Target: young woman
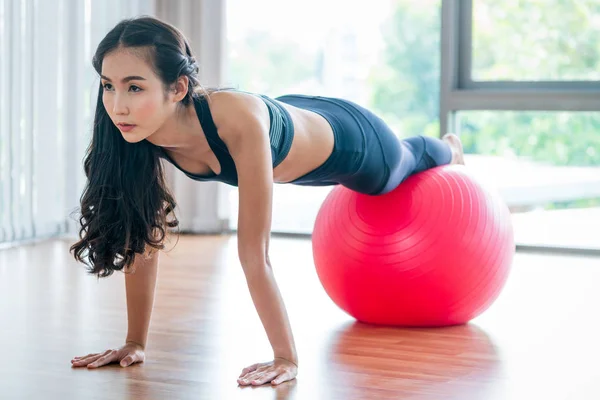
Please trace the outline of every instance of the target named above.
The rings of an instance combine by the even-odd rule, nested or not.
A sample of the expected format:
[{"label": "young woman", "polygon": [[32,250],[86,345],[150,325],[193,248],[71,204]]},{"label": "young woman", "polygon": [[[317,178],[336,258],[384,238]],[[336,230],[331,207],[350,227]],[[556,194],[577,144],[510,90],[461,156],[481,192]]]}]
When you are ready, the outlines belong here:
[{"label": "young woman", "polygon": [[379,117],[357,104],[341,99],[317,96],[289,95],[276,98],[233,90],[203,90],[197,78],[198,68],[187,41],[177,29],[154,18],[144,17],[119,22],[102,40],[93,58],[93,64],[101,79],[91,142],[83,165],[88,181],[81,199],[80,240],[71,247],[75,258],[89,266],[90,273],[105,277],[116,271],[125,271],[128,320],[126,343],[119,348],[72,359],[72,366],[94,368],[114,362],[126,366],[143,361],[155,290],[159,250],[163,249],[168,228],[178,227],[177,218],[167,219],[177,205],[166,186],[160,161],[162,157],[196,181],[215,180],[239,186],[238,251],[251,296],[274,352],[272,361],[253,365],[244,369],[237,382],[242,385],[277,384],[295,378],[298,368],[298,358],[285,307],[272,272],[268,254],[273,182],[303,185],[342,185],[364,194],[381,195],[394,189],[408,176],[428,168],[451,163],[463,163],[462,147],[458,138],[450,133],[441,139],[418,136],[400,141]]}]

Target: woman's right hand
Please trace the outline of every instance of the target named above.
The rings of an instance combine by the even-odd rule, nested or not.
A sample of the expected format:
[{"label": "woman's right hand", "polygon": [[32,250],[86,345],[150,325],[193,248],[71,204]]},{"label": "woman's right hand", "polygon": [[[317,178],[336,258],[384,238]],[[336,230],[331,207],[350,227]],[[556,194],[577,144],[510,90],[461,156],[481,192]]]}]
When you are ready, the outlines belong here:
[{"label": "woman's right hand", "polygon": [[127,342],[125,345],[118,349],[108,350],[102,353],[89,354],[82,357],[76,357],[71,360],[72,367],[78,367],[97,368],[112,363],[118,362],[122,368],[134,364],[144,362],[145,358],[145,352],[144,347],[137,343],[133,342]]}]

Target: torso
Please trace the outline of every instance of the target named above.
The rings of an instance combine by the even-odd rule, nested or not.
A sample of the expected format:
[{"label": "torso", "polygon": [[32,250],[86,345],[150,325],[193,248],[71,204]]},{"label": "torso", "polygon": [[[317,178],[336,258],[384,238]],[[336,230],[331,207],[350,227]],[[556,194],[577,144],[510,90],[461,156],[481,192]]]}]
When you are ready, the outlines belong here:
[{"label": "torso", "polygon": [[[285,158],[273,171],[273,182],[282,183],[290,182],[315,169],[326,161],[333,151],[334,139],[333,132],[328,122],[320,115],[310,111],[301,109],[284,103],[279,103],[288,111],[292,119],[294,127],[294,134],[292,144],[289,152]],[[213,172],[218,175],[221,171],[221,167],[217,158],[210,148],[204,135],[198,135],[199,142],[195,149],[184,157],[178,154],[174,154],[168,151],[170,156],[185,170],[194,174],[206,174]],[[251,94],[236,92],[215,92],[210,95],[210,112],[214,114],[227,109],[228,102],[232,100],[230,96],[252,96]],[[265,104],[261,117],[266,118],[268,127],[269,115]],[[202,128],[198,120],[198,128],[201,132]],[[263,101],[254,95],[261,102]]]}]

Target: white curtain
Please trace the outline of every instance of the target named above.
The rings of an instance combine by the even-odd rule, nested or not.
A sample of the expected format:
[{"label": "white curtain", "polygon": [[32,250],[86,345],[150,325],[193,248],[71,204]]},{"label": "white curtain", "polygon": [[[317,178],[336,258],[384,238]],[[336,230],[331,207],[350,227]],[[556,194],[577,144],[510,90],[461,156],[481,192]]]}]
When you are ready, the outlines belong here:
[{"label": "white curtain", "polygon": [[17,243],[42,239],[70,232],[74,234],[77,228],[69,214],[77,207],[84,183],[82,163],[86,147],[91,137],[91,130],[98,80],[91,64],[93,52],[100,40],[116,22],[122,18],[142,14],[154,14],[154,0],[55,0],[0,0],[0,244]]}]

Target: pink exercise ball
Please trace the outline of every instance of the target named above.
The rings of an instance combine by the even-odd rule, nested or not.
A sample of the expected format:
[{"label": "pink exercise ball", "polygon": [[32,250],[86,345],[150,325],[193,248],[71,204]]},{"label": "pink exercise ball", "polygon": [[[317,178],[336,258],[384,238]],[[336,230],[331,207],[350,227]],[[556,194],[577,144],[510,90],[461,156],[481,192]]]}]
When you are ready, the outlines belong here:
[{"label": "pink exercise ball", "polygon": [[361,194],[338,185],[328,194],[317,215],[312,240],[314,262],[319,279],[328,295],[337,306],[359,321],[373,324],[403,326],[446,326],[466,323],[486,310],[498,297],[509,275],[515,248],[513,230],[509,209],[496,190],[474,176],[463,165],[447,165],[427,170],[410,176],[394,190],[386,194],[377,196]]}]

